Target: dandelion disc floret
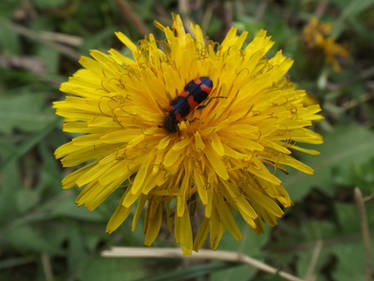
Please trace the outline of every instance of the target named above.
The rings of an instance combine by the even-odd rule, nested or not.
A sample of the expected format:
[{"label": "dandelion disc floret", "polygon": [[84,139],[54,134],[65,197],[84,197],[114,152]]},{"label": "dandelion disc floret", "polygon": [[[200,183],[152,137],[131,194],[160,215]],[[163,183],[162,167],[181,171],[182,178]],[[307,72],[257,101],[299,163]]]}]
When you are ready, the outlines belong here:
[{"label": "dandelion disc floret", "polygon": [[[273,226],[284,213],[279,205],[286,207],[292,205],[289,196],[274,172],[289,166],[308,174],[313,174],[312,168],[292,157],[291,149],[317,155],[317,151],[298,147],[297,142],[317,144],[322,142],[321,136],[306,128],[315,120],[321,119],[319,105],[304,106],[306,92],[295,88],[285,76],[293,62],[279,51],[272,59],[265,56],[273,43],[262,29],[246,46],[247,31],[238,35],[235,27],[230,30],[221,44],[206,40],[199,26],[190,24],[193,34],[186,33],[180,17],[175,15],[171,29],[156,22],[156,26],[165,34],[165,41],[157,42],[152,34],[137,44],[121,33],[115,34],[132,51],[132,58],[126,57],[112,49],[107,54],[94,50],[90,53],[93,58],[82,57],[79,62],[83,67],[61,85],[61,91],[70,94],[65,100],[53,103],[58,115],[64,117],[64,131],[83,134],[58,148],[55,153],[65,167],[84,165],[63,179],[63,188],[71,188],[77,186],[83,189],[76,200],[77,205],[85,205],[89,210],[93,210],[118,188],[123,193],[119,203],[107,225],[107,232],[114,232],[131,214],[133,231],[144,209],[145,215],[144,229],[146,245],[151,245],[156,238],[164,221],[186,255],[201,247],[209,234],[210,248],[216,248],[226,229],[238,240],[242,237],[233,215],[236,210],[257,234],[264,230],[263,221]],[[183,119],[177,122],[178,132],[169,132],[163,126],[170,104],[181,94],[188,83],[199,77],[207,77],[213,85],[204,107],[191,110]],[[191,219],[194,215],[200,219],[198,226],[192,228]]]}]

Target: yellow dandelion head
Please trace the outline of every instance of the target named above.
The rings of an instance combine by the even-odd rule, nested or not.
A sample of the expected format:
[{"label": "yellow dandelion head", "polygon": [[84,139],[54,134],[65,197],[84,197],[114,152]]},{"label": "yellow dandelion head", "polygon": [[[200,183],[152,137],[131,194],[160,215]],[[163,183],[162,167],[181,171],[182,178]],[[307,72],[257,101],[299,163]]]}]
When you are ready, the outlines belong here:
[{"label": "yellow dandelion head", "polygon": [[335,42],[335,38],[330,36],[332,28],[332,24],[318,21],[318,18],[312,17],[307,25],[303,29],[303,40],[307,48],[311,50],[316,50],[324,53],[325,57],[326,63],[331,64],[336,72],[340,72],[341,68],[337,58],[340,57],[347,59],[350,59],[350,55],[347,49],[341,45]]},{"label": "yellow dandelion head", "polygon": [[[191,254],[192,250],[199,250],[209,234],[211,247],[215,249],[227,228],[236,239],[241,239],[241,233],[232,215],[236,210],[257,234],[264,230],[263,221],[273,226],[284,213],[279,206],[290,207],[291,201],[288,194],[275,174],[275,170],[289,166],[311,175],[312,169],[291,156],[291,150],[298,150],[313,155],[319,152],[298,147],[295,142],[319,144],[322,140],[321,136],[306,128],[315,120],[321,119],[319,105],[304,106],[306,91],[297,89],[285,76],[293,62],[279,51],[272,59],[265,56],[273,43],[264,30],[260,31],[251,42],[245,45],[247,31],[238,35],[235,27],[230,30],[221,44],[206,40],[199,26],[190,22],[192,34],[186,33],[180,16],[174,15],[172,28],[155,23],[165,36],[165,40],[157,42],[152,34],[137,44],[120,32],[115,34],[131,50],[132,58],[126,57],[111,48],[107,54],[94,50],[90,53],[93,58],[82,57],[79,62],[83,67],[61,85],[60,91],[71,94],[64,100],[53,103],[58,115],[64,117],[64,131],[83,134],[58,148],[55,153],[65,167],[85,164],[62,181],[64,188],[78,187],[83,188],[76,201],[77,205],[85,205],[89,210],[93,210],[118,188],[124,191],[118,206],[107,225],[107,232],[112,233],[132,214],[132,230],[145,209],[145,244],[150,246],[156,238],[164,221],[174,233],[175,239],[180,244],[184,254]],[[190,82],[199,77],[207,77],[213,84],[208,97],[203,101],[198,101],[204,86],[191,90],[185,85],[200,85]],[[165,128],[165,119],[168,115],[174,121],[178,131],[171,132]],[[191,226],[191,216],[201,218],[197,230]],[[189,111],[177,120],[177,115],[187,108]],[[174,102],[180,96],[178,105]],[[192,91],[195,95],[190,101]]]}]

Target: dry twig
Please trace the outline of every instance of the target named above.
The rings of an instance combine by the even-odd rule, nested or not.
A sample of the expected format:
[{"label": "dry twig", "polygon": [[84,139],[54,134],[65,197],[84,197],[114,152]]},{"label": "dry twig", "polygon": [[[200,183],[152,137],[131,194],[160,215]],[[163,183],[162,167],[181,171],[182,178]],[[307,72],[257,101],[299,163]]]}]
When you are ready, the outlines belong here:
[{"label": "dry twig", "polygon": [[315,273],[315,269],[323,244],[322,240],[318,240],[315,245],[315,246],[310,263],[307,270],[306,274],[304,278],[308,281],[311,281],[316,279]]},{"label": "dry twig", "polygon": [[233,18],[233,5],[231,2],[227,1],[225,2],[224,3],[224,13],[223,17],[224,25],[224,34],[225,34],[229,31],[232,26]]},{"label": "dry twig", "polygon": [[364,280],[368,281],[372,280],[372,273],[371,256],[371,252],[370,237],[367,219],[366,209],[365,209],[363,197],[361,191],[357,186],[354,190],[354,197],[356,201],[357,206],[362,230],[362,234],[365,251],[365,255],[366,267],[365,265],[366,279]]},{"label": "dry twig", "polygon": [[14,30],[20,34],[32,40],[38,41],[50,46],[51,47],[57,50],[66,56],[74,60],[75,61],[79,59],[81,54],[77,51],[69,47],[49,40],[49,38],[44,37],[40,35],[40,33],[17,24],[9,22],[5,22],[5,24],[7,24]]},{"label": "dry twig", "polygon": [[[192,21],[191,20],[190,15],[191,9],[189,0],[178,0],[178,9],[180,12],[184,23]],[[185,28],[187,31],[188,32],[192,34],[193,33],[191,28],[189,24],[185,24]]]},{"label": "dry twig", "polygon": [[202,30],[207,30],[209,26],[210,22],[212,18],[214,9],[217,7],[217,3],[216,2],[212,2],[211,4],[210,2],[205,10],[204,14],[202,18],[202,22],[201,24]]},{"label": "dry twig", "polygon": [[41,74],[45,74],[47,71],[45,64],[39,59],[34,57],[28,56],[24,56],[20,57],[16,56],[0,56],[0,66],[4,67],[5,68],[20,68],[25,69],[33,73]]},{"label": "dry twig", "polygon": [[[374,67],[370,67],[370,68],[360,71],[356,77],[354,77],[348,81],[344,82],[345,83],[336,84],[329,82],[327,82],[327,89],[334,91],[336,90],[340,90],[348,87],[354,83],[370,78],[373,76],[374,76]],[[369,87],[370,89],[370,84]]]},{"label": "dry twig", "polygon": [[103,257],[128,257],[159,258],[170,258],[197,259],[203,259],[220,260],[228,262],[233,262],[245,264],[252,266],[258,269],[271,274],[278,275],[286,280],[293,281],[305,281],[289,273],[280,270],[239,252],[221,251],[207,250],[203,249],[196,253],[195,252],[189,256],[184,256],[179,248],[153,248],[121,247],[114,247],[109,250],[103,251],[102,254]]},{"label": "dry twig", "polygon": [[47,253],[43,252],[41,256],[41,261],[44,274],[47,281],[53,281],[54,279],[54,277],[52,269],[50,257]]},{"label": "dry twig", "polygon": [[162,4],[161,2],[160,4],[160,0],[154,0],[155,9],[159,15],[161,24],[162,23],[169,23],[170,19],[169,15],[164,8]]},{"label": "dry twig", "polygon": [[51,41],[60,43],[76,47],[80,46],[83,42],[83,38],[78,36],[61,33],[45,31],[41,31],[39,32],[40,38],[47,40],[45,41]]},{"label": "dry twig", "polygon": [[316,18],[320,18],[324,13],[326,9],[327,5],[327,0],[322,0],[318,5],[316,10],[315,11],[314,15]]},{"label": "dry twig", "polygon": [[125,19],[128,18],[134,25],[134,26],[139,33],[144,36],[150,32],[148,28],[143,22],[132,9],[128,3],[124,0],[116,0],[116,3],[118,7],[121,11]]},{"label": "dry twig", "polygon": [[364,93],[366,94],[362,94],[357,100],[351,100],[346,102],[341,105],[343,111],[346,111],[350,109],[368,101],[374,97],[374,93]]},{"label": "dry twig", "polygon": [[255,19],[257,22],[261,20],[269,3],[269,0],[264,0],[260,2],[255,14]]},{"label": "dry twig", "polygon": [[371,194],[371,195],[364,197],[363,200],[365,203],[373,199],[374,199],[374,194]]}]

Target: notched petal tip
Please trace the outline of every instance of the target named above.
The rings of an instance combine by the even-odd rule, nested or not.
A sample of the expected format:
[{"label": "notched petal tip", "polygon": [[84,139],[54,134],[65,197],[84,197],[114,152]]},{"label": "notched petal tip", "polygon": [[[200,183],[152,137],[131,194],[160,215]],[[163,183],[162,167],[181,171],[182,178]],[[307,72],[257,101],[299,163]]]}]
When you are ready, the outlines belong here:
[{"label": "notched petal tip", "polygon": [[260,39],[260,37],[264,38],[266,37],[270,39],[271,37],[272,36],[267,36],[267,30],[263,29],[260,29],[256,35],[255,37],[259,37]]}]

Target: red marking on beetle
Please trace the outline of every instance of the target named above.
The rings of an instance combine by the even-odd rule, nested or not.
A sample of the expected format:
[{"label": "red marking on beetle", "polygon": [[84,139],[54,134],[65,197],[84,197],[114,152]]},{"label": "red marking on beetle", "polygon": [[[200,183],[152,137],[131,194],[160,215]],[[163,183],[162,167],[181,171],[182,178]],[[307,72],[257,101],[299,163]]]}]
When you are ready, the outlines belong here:
[{"label": "red marking on beetle", "polygon": [[209,94],[211,92],[212,88],[205,85],[206,84],[201,84],[200,86],[201,90]]},{"label": "red marking on beetle", "polygon": [[178,112],[175,114],[176,120],[180,121],[179,122],[183,120],[183,119],[180,113]]},{"label": "red marking on beetle", "polygon": [[198,84],[202,84],[201,83],[200,77],[198,78],[196,78],[193,80],[195,84],[200,85]]},{"label": "red marking on beetle", "polygon": [[169,105],[168,109],[169,113],[172,109],[173,111],[173,106],[171,105]]},{"label": "red marking on beetle", "polygon": [[187,100],[188,103],[190,107],[190,110],[193,110],[199,103],[195,101],[194,97],[192,95],[188,97]]},{"label": "red marking on beetle", "polygon": [[190,93],[188,91],[184,91],[178,96],[183,97],[187,97]]}]

